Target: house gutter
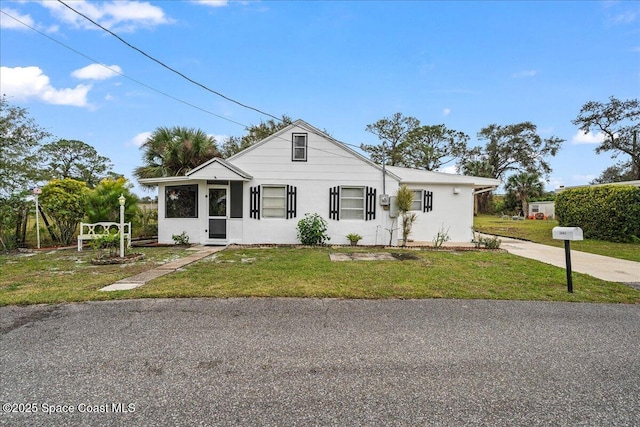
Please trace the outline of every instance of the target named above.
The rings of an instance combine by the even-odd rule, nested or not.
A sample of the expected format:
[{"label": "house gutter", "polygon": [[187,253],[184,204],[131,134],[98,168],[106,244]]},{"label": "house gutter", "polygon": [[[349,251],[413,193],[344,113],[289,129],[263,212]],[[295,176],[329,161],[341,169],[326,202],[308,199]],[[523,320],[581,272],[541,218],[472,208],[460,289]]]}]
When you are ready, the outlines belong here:
[{"label": "house gutter", "polygon": [[473,194],[474,195],[481,194],[487,192],[492,191],[498,187],[493,186],[492,187],[488,187],[479,189],[474,191]]}]

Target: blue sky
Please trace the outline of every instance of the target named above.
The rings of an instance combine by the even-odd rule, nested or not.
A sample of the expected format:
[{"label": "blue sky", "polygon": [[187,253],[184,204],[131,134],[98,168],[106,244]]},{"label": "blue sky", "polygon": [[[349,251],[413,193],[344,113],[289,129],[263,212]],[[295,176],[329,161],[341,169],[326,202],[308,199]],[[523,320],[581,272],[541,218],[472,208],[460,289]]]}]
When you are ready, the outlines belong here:
[{"label": "blue sky", "polygon": [[[550,161],[553,168],[547,188],[586,184],[615,162],[608,153],[595,155],[599,134],[582,135],[571,122],[586,101],[640,98],[640,2],[624,1],[519,2],[253,1],[69,1],[65,2],[121,36],[130,43],[215,91],[271,114],[301,118],[347,144],[376,143],[378,138],[364,130],[366,125],[398,112],[418,118],[423,124],[440,124],[467,133],[475,146],[479,129],[493,123],[504,125],[526,121],[536,124],[541,137],[557,136],[566,140],[560,153]],[[225,136],[245,134],[243,126],[269,119],[195,86],[148,59],[55,1],[0,1],[0,6],[0,91],[9,96],[9,103],[27,108],[36,121],[59,139],[84,140],[113,161],[114,170],[130,178],[133,168],[141,164],[140,142],[158,126],[187,126],[201,129],[222,141]],[[29,29],[9,15],[38,30]],[[117,73],[93,63],[105,64]]]}]

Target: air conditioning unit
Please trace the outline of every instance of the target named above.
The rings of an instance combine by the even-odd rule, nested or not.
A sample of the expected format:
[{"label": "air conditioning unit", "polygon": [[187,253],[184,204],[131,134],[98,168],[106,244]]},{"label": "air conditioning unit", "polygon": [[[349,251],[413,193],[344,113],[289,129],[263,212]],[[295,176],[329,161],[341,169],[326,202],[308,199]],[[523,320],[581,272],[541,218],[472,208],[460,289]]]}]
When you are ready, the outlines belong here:
[{"label": "air conditioning unit", "polygon": [[386,194],[381,194],[379,197],[379,202],[381,206],[389,206],[390,202],[390,196]]}]

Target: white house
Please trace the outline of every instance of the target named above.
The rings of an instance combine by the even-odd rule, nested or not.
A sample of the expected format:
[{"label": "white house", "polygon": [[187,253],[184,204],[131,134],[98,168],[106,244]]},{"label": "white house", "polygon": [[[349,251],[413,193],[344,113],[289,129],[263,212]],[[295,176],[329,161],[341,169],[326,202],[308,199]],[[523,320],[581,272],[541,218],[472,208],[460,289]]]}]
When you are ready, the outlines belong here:
[{"label": "white house", "polygon": [[500,184],[498,180],[378,165],[302,120],[298,121],[226,160],[215,158],[181,176],[145,179],[140,182],[158,185],[158,239],[160,243],[173,243],[172,235],[187,232],[191,242],[211,245],[272,243],[281,244],[297,244],[297,223],[307,213],[317,213],[328,221],[328,233],[333,244],[347,244],[346,234],[357,233],[364,237],[359,244],[385,244],[398,242],[399,220],[393,201],[399,186],[405,185],[415,192],[414,209],[418,216],[410,236],[415,241],[431,242],[440,229],[447,230],[452,242],[469,242],[472,236],[474,193],[492,190]]}]

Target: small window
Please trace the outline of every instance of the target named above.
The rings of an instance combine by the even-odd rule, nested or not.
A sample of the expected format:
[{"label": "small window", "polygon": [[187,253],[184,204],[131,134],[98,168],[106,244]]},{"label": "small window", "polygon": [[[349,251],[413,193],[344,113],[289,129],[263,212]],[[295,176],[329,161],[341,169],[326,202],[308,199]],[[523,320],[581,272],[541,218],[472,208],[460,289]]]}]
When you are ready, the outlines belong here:
[{"label": "small window", "polygon": [[307,161],[307,134],[298,134],[294,133],[292,137],[293,138],[292,143],[292,161]]},{"label": "small window", "polygon": [[422,211],[423,195],[423,191],[421,190],[412,190],[414,197],[411,207],[410,211]]},{"label": "small window", "polygon": [[364,215],[365,207],[364,188],[362,187],[341,187],[340,206],[340,219],[353,219],[364,220]]},{"label": "small window", "polygon": [[193,185],[171,186],[165,187],[165,199],[166,207],[165,218],[197,218],[197,205],[198,184]]},{"label": "small window", "polygon": [[532,205],[532,213],[538,213],[539,211],[539,205]]},{"label": "small window", "polygon": [[286,210],[286,190],[285,186],[262,186],[262,218],[285,218]]}]

